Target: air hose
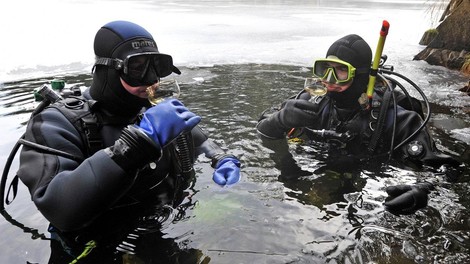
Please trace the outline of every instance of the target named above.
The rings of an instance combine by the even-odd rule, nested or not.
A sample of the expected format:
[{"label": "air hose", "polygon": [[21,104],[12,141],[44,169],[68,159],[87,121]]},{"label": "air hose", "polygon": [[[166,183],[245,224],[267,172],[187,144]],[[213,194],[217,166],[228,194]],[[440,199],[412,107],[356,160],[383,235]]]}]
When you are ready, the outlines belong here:
[{"label": "air hose", "polygon": [[380,106],[379,115],[377,119],[377,123],[375,129],[375,130],[370,140],[368,147],[369,152],[372,153],[374,152],[381,137],[382,136],[386,118],[387,117],[388,109],[390,105],[390,101],[392,97],[393,91],[389,82],[389,81],[384,78],[382,78],[386,83],[387,88],[385,92]]},{"label": "air hose", "polygon": [[176,140],[176,144],[178,149],[178,155],[181,161],[182,173],[184,174],[193,171],[192,160],[190,156],[190,150],[188,142],[186,135],[182,134],[183,135],[178,136]]},{"label": "air hose", "polygon": [[[5,204],[10,204],[11,202],[12,201],[8,201],[8,197],[5,197],[5,193],[6,183],[12,162],[17,152],[21,145],[22,144],[18,141],[13,148],[8,157],[3,171],[1,180],[0,185],[0,196],[2,200],[0,204],[0,211],[3,211],[5,208]],[[15,192],[16,192],[14,187],[13,192],[14,190],[14,195],[16,195]],[[24,136],[23,134],[22,139]]]},{"label": "air hose", "polygon": [[421,96],[425,104],[426,110],[427,110],[425,119],[424,120],[420,126],[409,136],[392,149],[394,150],[393,151],[398,149],[408,142],[415,136],[425,127],[429,120],[431,115],[431,111],[430,107],[429,102],[426,96],[419,86],[417,85],[411,80],[405,76],[401,74],[391,71],[382,69],[381,72],[388,74],[395,75],[401,78],[406,81],[416,89]]}]

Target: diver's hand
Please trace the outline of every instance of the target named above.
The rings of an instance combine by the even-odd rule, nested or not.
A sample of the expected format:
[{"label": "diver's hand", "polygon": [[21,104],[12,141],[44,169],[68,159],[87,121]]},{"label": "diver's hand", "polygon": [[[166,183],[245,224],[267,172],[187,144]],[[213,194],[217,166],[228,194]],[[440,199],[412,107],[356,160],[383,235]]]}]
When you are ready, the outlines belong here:
[{"label": "diver's hand", "polygon": [[188,110],[181,102],[175,99],[167,99],[162,102],[148,109],[143,115],[143,117],[138,127],[161,147],[165,146],[177,137],[181,133],[189,131],[200,122],[201,118]]},{"label": "diver's hand", "polygon": [[315,117],[317,116],[318,106],[310,102],[305,100],[295,99],[291,99],[284,102],[281,110],[277,114],[278,119],[282,126],[286,128],[302,127],[306,127],[311,126],[315,124]]},{"label": "diver's hand", "polygon": [[213,181],[218,184],[222,186],[229,185],[236,183],[240,180],[240,165],[241,165],[239,160],[233,157],[224,158],[217,163],[213,176]]},{"label": "diver's hand", "polygon": [[386,191],[389,196],[388,196],[384,205],[387,210],[393,213],[402,214],[409,214],[414,212],[419,209],[426,207],[428,199],[428,193],[435,188],[431,183],[424,182],[422,183],[418,183],[414,185],[402,185],[390,186],[386,188]]}]

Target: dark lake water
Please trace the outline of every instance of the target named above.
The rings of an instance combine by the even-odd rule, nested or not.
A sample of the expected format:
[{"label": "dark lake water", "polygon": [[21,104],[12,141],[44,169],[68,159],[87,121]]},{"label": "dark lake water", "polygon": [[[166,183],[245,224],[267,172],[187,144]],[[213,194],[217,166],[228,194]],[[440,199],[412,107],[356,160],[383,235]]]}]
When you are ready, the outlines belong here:
[{"label": "dark lake water", "polygon": [[[12,148],[24,130],[31,112],[36,105],[32,90],[55,78],[62,78],[70,85],[88,86],[91,81],[90,71],[93,60],[92,41],[97,29],[111,20],[126,19],[143,25],[154,35],[161,51],[172,55],[176,64],[184,73],[176,78],[181,84],[183,104],[202,117],[201,126],[219,143],[242,160],[242,181],[231,188],[220,188],[211,181],[212,170],[207,160],[201,157],[196,164],[197,178],[184,207],[174,211],[163,223],[162,233],[140,231],[136,255],[126,254],[123,263],[156,263],[171,252],[185,263],[470,263],[469,177],[470,149],[470,98],[457,91],[469,80],[459,73],[411,59],[424,47],[417,44],[424,31],[433,26],[431,7],[440,1],[336,0],[283,0],[125,1],[32,0],[1,2],[0,25],[1,36],[27,36],[27,41],[1,41],[0,88],[0,166],[4,164]],[[262,111],[301,90],[305,77],[309,76],[314,59],[323,56],[331,42],[349,33],[361,34],[374,51],[381,23],[385,18],[391,25],[384,51],[397,72],[405,74],[421,87],[431,103],[432,115],[428,126],[440,149],[458,158],[465,166],[463,173],[455,182],[450,182],[440,173],[433,171],[414,171],[394,165],[383,166],[373,163],[351,164],[344,160],[327,160],[320,145],[288,145],[300,172],[298,177],[282,178],[278,160],[283,159],[262,145],[256,134],[255,125]],[[35,208],[25,187],[20,183],[16,200],[7,207],[7,219],[0,217],[0,263],[47,263],[51,254],[47,222]],[[413,182],[425,179],[437,183],[437,190],[430,194],[429,206],[413,215],[397,216],[384,211],[385,186]],[[15,158],[8,179],[9,184],[17,169],[18,162]],[[49,10],[46,15],[38,10]]]},{"label": "dark lake water", "polygon": [[[127,263],[146,263],[165,243],[175,245],[181,250],[177,255],[190,263],[252,263],[428,263],[435,261],[439,263],[463,263],[470,259],[469,216],[470,201],[468,193],[470,173],[467,169],[457,182],[449,183],[440,173],[406,170],[392,165],[384,167],[373,164],[351,164],[339,162],[325,162],[321,147],[313,145],[289,145],[298,165],[304,172],[296,178],[282,178],[275,162],[277,156],[262,145],[256,134],[255,125],[260,113],[268,107],[299,91],[303,84],[303,78],[310,74],[310,68],[297,66],[258,64],[216,65],[210,67],[182,67],[183,75],[179,78],[182,92],[181,99],[187,106],[202,117],[201,126],[218,142],[240,158],[243,164],[241,182],[233,187],[221,189],[210,180],[212,171],[207,160],[201,157],[197,164],[197,182],[188,192],[193,196],[186,201],[184,214],[175,214],[166,221],[162,230],[164,243],[155,233],[142,235],[141,250],[138,254],[127,256]],[[19,196],[6,210],[18,222],[16,226],[0,218],[2,233],[0,263],[46,263],[50,254],[49,241],[40,238],[40,233],[48,237],[47,222],[36,210],[29,198],[27,190],[20,183]],[[31,91],[52,78],[42,78],[3,84],[1,92],[0,107],[3,141],[0,149],[3,161],[22,131],[35,104]],[[468,128],[469,120],[457,107],[433,103],[434,116],[431,121],[430,128],[440,148],[464,161],[468,168],[469,152],[468,135],[450,132]],[[431,193],[429,206],[413,215],[397,216],[384,211],[382,204],[386,196],[384,186],[426,179],[439,183],[437,190]],[[90,76],[86,74],[60,76],[70,85],[78,84],[84,87],[90,85]],[[445,70],[432,73],[443,78],[459,76]],[[10,180],[17,167],[14,162]],[[456,78],[448,78],[449,83]]]}]

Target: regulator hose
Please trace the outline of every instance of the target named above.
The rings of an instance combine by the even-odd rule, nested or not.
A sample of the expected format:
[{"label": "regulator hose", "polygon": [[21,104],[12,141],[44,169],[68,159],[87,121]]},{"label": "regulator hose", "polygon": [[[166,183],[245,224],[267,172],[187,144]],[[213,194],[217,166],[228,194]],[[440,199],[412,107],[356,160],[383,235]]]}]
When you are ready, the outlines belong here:
[{"label": "regulator hose", "polygon": [[179,136],[178,136],[176,140],[176,144],[178,149],[178,155],[181,160],[182,174],[187,173],[192,171],[193,169],[190,153],[190,149],[189,146],[188,141],[185,135],[184,134]]},{"label": "regulator hose", "polygon": [[395,75],[401,78],[406,81],[412,86],[416,89],[423,99],[426,109],[426,115],[424,120],[420,126],[409,136],[392,149],[394,151],[398,149],[408,142],[422,130],[427,124],[429,120],[431,115],[431,111],[430,107],[429,102],[426,96],[419,86],[411,80],[405,76],[401,74],[391,71],[383,69],[380,71],[386,74]]}]

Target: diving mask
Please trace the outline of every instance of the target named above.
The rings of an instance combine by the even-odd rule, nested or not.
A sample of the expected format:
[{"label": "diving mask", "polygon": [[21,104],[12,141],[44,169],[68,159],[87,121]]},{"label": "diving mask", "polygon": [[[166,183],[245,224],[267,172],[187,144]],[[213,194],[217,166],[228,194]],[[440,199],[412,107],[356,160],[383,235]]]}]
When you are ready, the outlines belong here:
[{"label": "diving mask", "polygon": [[121,76],[129,85],[134,86],[150,85],[156,82],[161,78],[169,75],[173,72],[180,74],[180,71],[173,64],[172,57],[169,55],[156,52],[145,52],[141,53],[129,54],[125,59],[97,57],[94,65],[104,65],[113,67],[117,70],[121,71]]},{"label": "diving mask", "polygon": [[352,80],[356,73],[367,73],[369,69],[363,68],[357,69],[349,63],[345,61],[341,60],[334,56],[330,56],[325,59],[319,59],[314,62],[313,69],[313,74],[317,77],[329,83],[344,84]]}]

